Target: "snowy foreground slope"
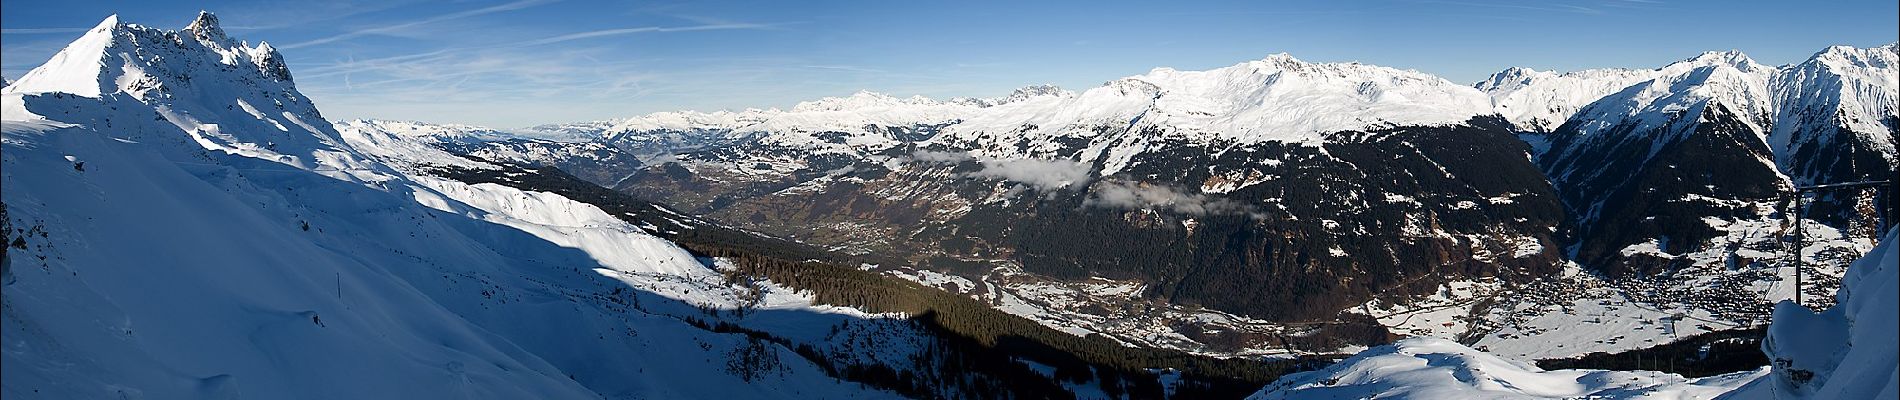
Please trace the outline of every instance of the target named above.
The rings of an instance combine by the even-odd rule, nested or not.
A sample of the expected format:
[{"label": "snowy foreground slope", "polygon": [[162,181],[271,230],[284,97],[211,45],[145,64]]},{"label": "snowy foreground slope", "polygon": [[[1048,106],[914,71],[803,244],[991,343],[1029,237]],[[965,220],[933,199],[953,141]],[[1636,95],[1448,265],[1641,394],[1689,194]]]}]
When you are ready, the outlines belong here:
[{"label": "snowy foreground slope", "polygon": [[1900,373],[1895,366],[1900,353],[1892,334],[1900,317],[1900,244],[1900,229],[1887,233],[1882,245],[1853,264],[1839,293],[1839,306],[1817,313],[1784,301],[1778,306],[1763,349],[1774,365],[1757,370],[1690,380],[1674,374],[1644,371],[1562,370],[1546,371],[1525,363],[1492,355],[1443,339],[1420,337],[1370,349],[1325,369],[1288,375],[1256,393],[1251,399],[1350,399],[1373,398],[1445,399],[1499,398],[1506,399],[1565,398],[1641,399],[1891,399],[1900,393]]},{"label": "snowy foreground slope", "polygon": [[[4,91],[4,207],[8,244],[4,264],[4,395],[8,398],[817,398],[896,397],[832,378],[777,344],[704,330],[685,321],[702,307],[738,308],[743,290],[729,287],[702,261],[589,205],[539,193],[413,176],[352,148],[296,90],[274,49],[232,41],[206,13],[182,31],[168,31],[107,20]],[[877,321],[848,309],[820,307],[768,283],[752,322],[785,328],[779,335],[822,345],[824,330],[843,320]],[[731,353],[768,361],[763,374],[730,365]]]},{"label": "snowy foreground slope", "polygon": [[1887,399],[1900,398],[1900,348],[1895,337],[1896,327],[1900,327],[1900,243],[1900,230],[1890,230],[1880,246],[1850,267],[1838,296],[1837,306],[1818,313],[1785,301],[1778,305],[1763,348],[1772,362],[1773,372],[1726,398],[1735,399]]},{"label": "snowy foreground slope", "polygon": [[1752,371],[1688,381],[1675,374],[1646,371],[1564,370],[1545,371],[1526,363],[1504,359],[1446,340],[1426,337],[1403,340],[1394,344],[1373,348],[1325,369],[1286,376],[1255,395],[1250,399],[1355,399],[1378,398],[1409,399],[1464,399],[1495,398],[1499,399],[1574,398],[1633,399],[1637,398],[1678,399],[1712,398],[1765,373]]}]

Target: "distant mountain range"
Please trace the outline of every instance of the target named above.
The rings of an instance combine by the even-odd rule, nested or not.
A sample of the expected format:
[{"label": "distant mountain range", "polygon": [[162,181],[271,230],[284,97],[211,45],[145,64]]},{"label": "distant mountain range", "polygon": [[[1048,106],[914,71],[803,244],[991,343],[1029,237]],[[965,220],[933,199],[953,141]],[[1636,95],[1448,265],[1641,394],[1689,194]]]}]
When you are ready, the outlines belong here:
[{"label": "distant mountain range", "polygon": [[[595,183],[741,227],[865,257],[881,267],[926,269],[966,281],[953,286],[1004,307],[1016,301],[1000,294],[1064,290],[1076,300],[1029,305],[1024,315],[1133,342],[1226,352],[1279,347],[1275,322],[1357,326],[1365,305],[1411,304],[1460,282],[1485,283],[1490,291],[1559,277],[1571,261],[1658,310],[1705,312],[1736,327],[1760,322],[1772,300],[1792,296],[1784,277],[1793,219],[1785,215],[1794,185],[1892,179],[1900,109],[1896,104],[1895,44],[1871,48],[1831,47],[1791,66],[1766,67],[1737,52],[1709,52],[1655,69],[1603,69],[1560,73],[1511,68],[1469,87],[1417,72],[1353,63],[1308,63],[1283,54],[1209,71],[1156,70],[1079,92],[1034,85],[997,98],[900,98],[869,92],[802,103],[790,109],[657,113],[619,120],[540,126],[516,132],[525,137],[558,137],[545,146],[609,146],[640,163],[548,152],[518,160],[585,172]],[[1868,191],[1825,194],[1807,211],[1810,259],[1833,267],[1872,247],[1875,225],[1893,197]],[[1157,331],[1108,328],[1123,320],[1165,325],[1204,307],[1259,321]],[[1489,322],[1406,328],[1471,339],[1513,322],[1491,318]],[[1107,307],[1159,299],[1169,311],[1075,312],[1078,303]],[[1816,298],[1825,299],[1842,271],[1809,263]],[[1097,278],[1140,288],[1126,296],[1106,298],[1085,293]],[[344,130],[413,129],[367,121],[344,123]]]},{"label": "distant mountain range", "polygon": [[[1353,63],[1310,63],[1282,54],[1204,72],[1158,69],[1079,92],[1034,85],[997,98],[901,98],[866,92],[770,110],[678,112],[505,131],[473,126],[373,120],[330,122],[300,93],[278,50],[231,39],[207,12],[177,32],[106,20],[4,90],[7,338],[7,393],[41,390],[47,397],[438,397],[448,392],[548,398],[745,397],[1043,397],[1052,395],[1244,395],[1315,358],[1421,335],[1458,341],[1413,341],[1380,351],[1455,352],[1476,365],[1510,364],[1464,345],[1523,361],[1645,348],[1706,332],[1757,327],[1796,289],[1783,279],[1793,224],[1804,224],[1813,306],[1828,305],[1849,261],[1875,248],[1875,221],[1893,211],[1894,194],[1870,190],[1826,193],[1799,218],[1786,214],[1794,186],[1894,178],[1900,117],[1896,46],[1827,48],[1801,63],[1771,68],[1734,52],[1711,52],[1655,69],[1542,72],[1514,67],[1470,86],[1418,72]],[[1643,374],[1646,384],[1689,385]]]}]

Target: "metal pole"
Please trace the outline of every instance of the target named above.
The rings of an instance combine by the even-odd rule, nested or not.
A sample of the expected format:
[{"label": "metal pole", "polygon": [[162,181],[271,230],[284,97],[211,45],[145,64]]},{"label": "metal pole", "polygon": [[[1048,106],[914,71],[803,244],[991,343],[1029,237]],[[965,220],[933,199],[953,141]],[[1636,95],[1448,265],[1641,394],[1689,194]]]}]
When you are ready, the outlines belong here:
[{"label": "metal pole", "polygon": [[1803,216],[1805,209],[1803,202],[1805,192],[1797,191],[1794,202],[1795,212],[1794,216],[1795,226],[1794,266],[1795,288],[1794,298],[1797,305],[1804,305],[1802,298],[1802,268],[1804,263],[1803,254],[1804,231]]},{"label": "metal pole", "polygon": [[1881,195],[1881,193],[1873,193],[1873,195],[1878,195],[1887,201],[1887,205],[1881,208],[1881,228],[1872,235],[1877,239],[1883,235],[1887,235],[1887,229],[1894,229],[1895,224],[1900,224],[1900,176],[1895,176],[1887,181],[1887,195]]}]

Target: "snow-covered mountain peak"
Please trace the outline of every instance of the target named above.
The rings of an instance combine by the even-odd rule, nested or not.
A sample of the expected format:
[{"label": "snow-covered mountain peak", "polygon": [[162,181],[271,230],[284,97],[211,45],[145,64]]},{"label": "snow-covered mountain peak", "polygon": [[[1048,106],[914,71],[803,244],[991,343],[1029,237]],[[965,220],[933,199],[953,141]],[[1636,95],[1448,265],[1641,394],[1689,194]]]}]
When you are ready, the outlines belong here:
[{"label": "snow-covered mountain peak", "polygon": [[1058,98],[1065,97],[1073,97],[1075,93],[1050,84],[1037,84],[1014,89],[1009,95],[998,97],[979,98],[975,97],[959,97],[946,101],[945,103],[983,108],[1025,101],[1034,99],[1054,97]]},{"label": "snow-covered mountain peak", "polygon": [[1271,54],[1258,61],[1261,62],[1273,64],[1302,64],[1306,63],[1287,53],[1281,52],[1277,53]]},{"label": "snow-covered mountain peak", "polygon": [[1279,53],[1266,58],[1203,71],[1156,68],[1144,74],[1120,78],[1073,96],[1049,97],[974,110],[943,129],[944,134],[930,140],[952,147],[968,148],[992,157],[1044,157],[1059,149],[1084,141],[1090,144],[1076,158],[1082,161],[1107,160],[1099,174],[1115,174],[1143,153],[1165,147],[1160,143],[1193,144],[1276,142],[1314,144],[1335,133],[1405,126],[1443,126],[1465,123],[1476,117],[1493,114],[1487,97],[1479,90],[1419,72],[1355,63],[1310,63]]},{"label": "snow-covered mountain peak", "polygon": [[1895,54],[1896,44],[1868,48],[1833,46],[1818,52],[1804,62],[1786,67],[1768,82],[1779,110],[1777,117],[1779,121],[1769,139],[1769,144],[1779,151],[1778,161],[1790,176],[1803,184],[1815,179],[1829,166],[1822,160],[1793,158],[1802,146],[1825,146],[1842,141],[1858,142],[1890,163],[1900,159],[1893,136],[1885,134],[1899,128],[1892,123],[1900,114],[1900,55]]},{"label": "snow-covered mountain peak", "polygon": [[1900,48],[1900,42],[1868,48],[1859,48],[1843,45],[1831,46],[1815,54],[1810,59],[1834,65],[1862,67],[1889,68],[1894,67],[1894,61],[1892,55],[1896,52],[1896,48]]},{"label": "snow-covered mountain peak", "polygon": [[[226,73],[206,64],[219,64],[243,68],[236,72],[240,82],[267,81],[282,84],[286,90],[290,83],[290,76],[281,56],[274,47],[262,43],[254,47],[230,39],[219,26],[213,13],[201,12],[198,18],[181,30],[171,31],[119,22],[117,15],[110,16],[63,49],[50,60],[21,78],[15,91],[26,93],[61,92],[96,98],[104,93],[122,92],[143,98],[147,92],[168,93],[188,86],[195,75]],[[254,77],[245,72],[257,72]]]},{"label": "snow-covered mountain peak", "polygon": [[1757,63],[1740,51],[1711,51],[1652,70],[1600,69],[1559,74],[1511,70],[1497,74],[1476,86],[1490,95],[1495,108],[1523,130],[1550,132],[1567,121],[1579,122],[1585,135],[1634,122],[1647,127],[1657,126],[1685,113],[1698,114],[1707,105],[1720,104],[1763,133],[1772,122],[1775,106],[1768,93],[1769,80],[1781,70]]},{"label": "snow-covered mountain peak", "polygon": [[191,35],[201,41],[216,43],[226,43],[231,41],[219,24],[218,18],[213,14],[207,11],[200,11],[197,17],[185,27],[183,31],[191,33]]},{"label": "snow-covered mountain peak", "polygon": [[432,139],[445,142],[476,142],[490,140],[511,139],[515,136],[505,132],[481,126],[458,124],[439,124],[411,121],[364,119],[355,119],[336,123],[337,126],[349,125],[364,128],[372,128],[387,132],[397,136]]},{"label": "snow-covered mountain peak", "polygon": [[[1734,107],[1752,108],[1756,113],[1811,108],[1803,103],[1825,103],[1833,106],[1835,96],[1859,97],[1839,102],[1862,108],[1860,116],[1847,119],[1866,122],[1855,130],[1880,131],[1885,129],[1869,125],[1896,113],[1890,105],[1897,96],[1880,94],[1896,88],[1894,44],[1870,48],[1835,46],[1824,49],[1802,63],[1778,67],[1760,64],[1739,51],[1710,51],[1651,70],[1633,69],[1596,69],[1559,73],[1519,67],[1509,68],[1473,85],[1489,95],[1497,112],[1525,131],[1549,132],[1576,116],[1586,105],[1603,100],[1628,100],[1629,96],[1616,96],[1627,89],[1651,92],[1646,96],[1635,96],[1652,100],[1673,89],[1697,91],[1683,98],[1713,99]],[[1850,81],[1841,89],[1836,89],[1832,76]],[[1650,90],[1632,87],[1653,80]],[[1588,123],[1602,114],[1579,120]],[[1773,94],[1772,98],[1763,95],[1762,87]],[[1799,100],[1804,92],[1809,99]]]},{"label": "snow-covered mountain peak", "polygon": [[669,130],[718,129],[728,129],[761,121],[768,115],[778,114],[783,111],[775,109],[767,110],[750,109],[740,112],[725,111],[725,110],[710,112],[677,111],[659,112],[612,122],[606,131],[615,132]]},{"label": "snow-covered mountain peak", "polygon": [[1803,63],[1788,67],[1794,70],[1823,68],[1834,74],[1845,76],[1853,79],[1869,81],[1876,84],[1884,84],[1890,87],[1900,78],[1893,74],[1896,67],[1900,67],[1900,57],[1895,49],[1900,47],[1900,43],[1868,48],[1857,48],[1849,46],[1833,46],[1818,52]]},{"label": "snow-covered mountain peak", "polygon": [[1042,84],[1026,86],[1016,89],[1009,95],[995,100],[994,104],[1004,104],[1017,102],[1042,97],[1073,97],[1075,93],[1057,86],[1049,84]]},{"label": "snow-covered mountain peak", "polygon": [[[64,48],[50,60],[29,72],[6,93],[22,97],[22,113],[8,112],[8,120],[38,118],[73,124],[104,124],[113,117],[74,111],[101,108],[145,114],[136,118],[164,120],[184,132],[187,151],[211,150],[270,160],[307,169],[324,170],[344,179],[375,180],[387,178],[387,172],[364,166],[360,157],[348,150],[311,101],[296,90],[281,54],[266,43],[254,47],[225,36],[213,14],[201,12],[193,22],[176,31],[120,22],[116,15],[109,17]],[[109,107],[82,107],[74,101],[110,103]]]},{"label": "snow-covered mountain peak", "polygon": [[934,106],[943,104],[935,100],[920,96],[915,96],[908,98],[899,98],[881,93],[866,91],[859,91],[849,96],[843,97],[830,97],[799,103],[793,107],[791,111],[796,112],[840,111],[909,106]]},{"label": "snow-covered mountain peak", "polygon": [[1495,111],[1522,130],[1540,132],[1553,131],[1582,107],[1608,94],[1616,92],[1633,84],[1653,78],[1658,72],[1653,70],[1610,69],[1593,69],[1560,73],[1552,71],[1541,71],[1524,67],[1510,67],[1473,86],[1489,95]]},{"label": "snow-covered mountain peak", "polygon": [[1757,63],[1745,54],[1737,50],[1729,50],[1725,51],[1707,51],[1697,56],[1670,64],[1660,69],[1665,73],[1672,73],[1710,66],[1726,66],[1747,73],[1758,73],[1771,72],[1774,68]]},{"label": "snow-covered mountain peak", "polygon": [[1180,71],[1162,68],[1131,79],[1154,85],[1159,92],[1155,106],[1168,121],[1197,120],[1185,124],[1251,141],[1296,138],[1325,133],[1401,125],[1440,125],[1464,122],[1475,116],[1492,114],[1487,97],[1475,89],[1420,72],[1356,63],[1309,63],[1283,53],[1227,67],[1203,71]]},{"label": "snow-covered mountain peak", "polygon": [[[1551,132],[1594,102],[1601,101],[1640,83],[1657,79],[1666,79],[1658,86],[1665,91],[1672,87],[1687,89],[1715,74],[1714,68],[1725,68],[1739,73],[1754,81],[1764,81],[1777,69],[1759,64],[1741,52],[1732,51],[1710,51],[1651,70],[1612,68],[1582,70],[1569,72],[1540,71],[1523,67],[1512,67],[1491,76],[1473,86],[1487,94],[1495,111],[1522,130],[1536,132]],[[1715,85],[1705,89],[1698,98],[1728,98],[1734,100],[1753,92],[1731,95],[1719,95],[1709,91],[1724,85]],[[1648,95],[1637,96],[1652,100],[1660,96],[1660,92],[1644,90]],[[1735,77],[1731,74],[1720,73],[1723,77]],[[1712,69],[1699,74],[1698,69]],[[1738,85],[1746,88],[1760,85]],[[1632,112],[1641,107],[1624,110]],[[1697,78],[1684,80],[1692,75]]]},{"label": "snow-covered mountain peak", "polygon": [[[109,18],[21,80],[27,90],[7,90],[0,104],[4,196],[0,213],[14,248],[25,249],[0,258],[5,289],[5,393],[51,398],[238,398],[238,394],[266,398],[430,398],[458,392],[493,398],[891,398],[897,395],[842,382],[787,347],[744,335],[712,332],[694,307],[790,311],[793,338],[847,320],[867,322],[874,316],[843,308],[807,306],[813,303],[724,284],[720,272],[685,250],[593,204],[493,183],[473,184],[403,169],[393,162],[480,166],[411,137],[455,134],[456,127],[389,135],[380,128],[427,128],[422,124],[357,121],[342,135],[281,77],[266,68],[279,58],[271,47],[220,39],[210,18],[176,32],[125,24]],[[742,372],[727,360],[770,364]],[[38,236],[19,238],[29,222]]]},{"label": "snow-covered mountain peak", "polygon": [[1276,53],[1262,59],[1249,61],[1231,66],[1202,71],[1184,71],[1165,67],[1152,69],[1149,73],[1131,78],[1167,86],[1171,83],[1184,83],[1190,80],[1235,80],[1272,79],[1276,75],[1288,74],[1309,79],[1320,79],[1354,81],[1382,81],[1431,85],[1449,82],[1435,76],[1412,70],[1404,70],[1354,62],[1324,63],[1303,61],[1286,53]]},{"label": "snow-covered mountain peak", "polygon": [[1512,80],[1525,79],[1534,76],[1543,76],[1554,75],[1554,72],[1539,71],[1533,68],[1513,66],[1506,69],[1496,74],[1492,75],[1488,81],[1493,82],[1499,82],[1502,80]]},{"label": "snow-covered mountain peak", "polygon": [[949,133],[935,138],[981,148],[1051,148],[1048,137],[1090,135],[1106,127],[1122,126],[1117,131],[1141,131],[1130,123],[1181,134],[1175,136],[1192,141],[1223,140],[1241,142],[1309,142],[1331,133],[1401,126],[1458,124],[1493,112],[1483,92],[1424,73],[1356,63],[1311,63],[1283,53],[1204,72],[1163,68],[1110,81],[1079,94],[1047,84],[1022,87],[1003,97],[938,100],[917,96],[902,98],[869,91],[802,102],[789,109],[706,112],[661,112],[616,121],[564,125],[553,129],[565,132],[587,131],[611,141],[632,138],[635,142],[678,133],[723,136],[733,140],[750,137],[778,144],[831,148],[860,147],[877,148],[933,135],[925,132],[898,140],[887,128]]},{"label": "snow-covered mountain peak", "polygon": [[[1717,55],[1723,58],[1713,59],[1701,57],[1692,60],[1715,60],[1719,62],[1691,65],[1680,62],[1660,70],[1658,77],[1632,86],[1591,103],[1571,119],[1582,124],[1581,132],[1586,135],[1609,130],[1625,123],[1636,123],[1645,128],[1660,126],[1681,115],[1699,116],[1706,107],[1713,104],[1721,104],[1753,126],[1756,132],[1765,132],[1764,126],[1772,121],[1772,105],[1767,94],[1765,69],[1756,69],[1759,65],[1746,60],[1725,57],[1730,53],[1705,53],[1704,56]],[[1738,64],[1728,61],[1745,61]]]},{"label": "snow-covered mountain peak", "polygon": [[1553,71],[1539,71],[1531,68],[1514,66],[1493,74],[1472,86],[1488,92],[1496,88],[1504,88],[1513,89],[1529,85],[1536,80],[1558,76],[1559,74]]},{"label": "snow-covered mountain peak", "polygon": [[104,65],[102,60],[108,47],[113,45],[115,34],[122,26],[116,14],[108,17],[56,54],[40,67],[30,71],[8,87],[9,91],[22,93],[61,92],[88,97],[99,97],[103,88],[98,78]]},{"label": "snow-covered mountain peak", "polygon": [[1050,84],[1040,84],[1038,85],[1032,85],[1019,88],[1013,91],[1009,97],[1013,98],[1022,97],[1045,96],[1058,96],[1069,95],[1073,93],[1058,86]]}]

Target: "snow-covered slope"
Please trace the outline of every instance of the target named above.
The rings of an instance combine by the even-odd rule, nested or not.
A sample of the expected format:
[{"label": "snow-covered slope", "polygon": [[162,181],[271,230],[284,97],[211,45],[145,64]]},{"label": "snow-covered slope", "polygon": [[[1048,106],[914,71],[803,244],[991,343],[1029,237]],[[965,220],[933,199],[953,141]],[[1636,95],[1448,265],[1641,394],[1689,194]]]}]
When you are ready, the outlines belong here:
[{"label": "snow-covered slope", "polygon": [[1900,396],[1900,349],[1894,337],[1894,328],[1900,325],[1900,230],[1889,230],[1880,246],[1852,265],[1844,279],[1836,306],[1819,313],[1789,302],[1779,303],[1763,349],[1773,364],[1773,372],[1731,395],[1732,399],[1890,399]]},{"label": "snow-covered slope", "polygon": [[1582,398],[1603,399],[1704,399],[1713,398],[1766,373],[1759,370],[1692,380],[1673,374],[1645,371],[1562,370],[1546,371],[1522,362],[1503,359],[1447,340],[1434,338],[1414,338],[1367,350],[1325,369],[1287,375],[1249,398],[1259,400],[1284,399],[1560,399]]},{"label": "snow-covered slope", "polygon": [[[1727,100],[1743,102],[1765,101],[1765,91],[1758,87],[1744,87],[1739,92],[1717,89],[1702,89],[1696,94],[1665,98],[1672,90],[1699,85],[1707,77],[1697,78],[1695,82],[1684,82],[1686,75],[1699,69],[1726,66],[1754,77],[1749,80],[1758,86],[1776,69],[1758,64],[1739,52],[1709,52],[1656,69],[1596,69],[1559,73],[1512,67],[1474,85],[1489,95],[1497,112],[1523,130],[1534,132],[1550,132],[1572,119],[1611,127],[1630,117],[1651,118],[1671,112],[1685,111],[1696,102],[1712,96],[1733,96]],[[1591,104],[1607,100],[1610,104],[1592,109]],[[1646,88],[1633,92],[1626,92],[1638,83]]]},{"label": "snow-covered slope", "polygon": [[[1608,131],[1646,132],[1678,118],[1701,116],[1703,107],[1714,104],[1727,108],[1772,146],[1778,168],[1807,184],[1817,171],[1838,166],[1808,164],[1834,162],[1833,157],[1820,157],[1820,148],[1859,145],[1879,160],[1895,160],[1892,132],[1900,112],[1900,82],[1896,82],[1896,43],[1872,48],[1829,47],[1800,63],[1777,67],[1763,66],[1736,51],[1710,52],[1653,70],[1601,69],[1558,74],[1519,68],[1506,69],[1475,86],[1489,94],[1498,113],[1529,132],[1552,132],[1567,121],[1578,123],[1573,134],[1596,141],[1624,140]],[[1555,179],[1568,179],[1578,171],[1562,170],[1553,173]],[[1659,146],[1677,139],[1665,137],[1645,140]],[[1567,157],[1575,154],[1560,151],[1551,157]],[[1590,146],[1571,146],[1571,151]]]},{"label": "snow-covered slope", "polygon": [[488,163],[472,160],[449,153],[444,146],[455,143],[476,143],[488,140],[503,140],[507,137],[487,135],[484,128],[456,125],[435,125],[396,121],[365,120],[337,121],[334,126],[342,139],[352,147],[382,162],[396,166],[413,168],[430,165],[482,168],[493,166]]},{"label": "snow-covered slope", "polygon": [[1778,107],[1775,124],[1767,141],[1775,151],[1777,164],[1799,185],[1828,183],[1859,168],[1891,169],[1900,162],[1900,151],[1896,151],[1894,132],[1900,132],[1900,55],[1896,54],[1899,43],[1866,49],[1838,46],[1825,49],[1802,63],[1787,67],[1767,84]]},{"label": "snow-covered slope", "polygon": [[[1775,261],[1737,255],[1739,250],[1775,247],[1773,230],[1787,230],[1788,218],[1777,214],[1796,185],[1890,179],[1896,161],[1894,132],[1900,125],[1900,111],[1893,102],[1897,90],[1894,45],[1871,48],[1831,47],[1798,64],[1776,67],[1763,66],[1737,52],[1710,52],[1651,71],[1649,78],[1587,103],[1552,132],[1525,135],[1534,144],[1537,161],[1564,200],[1569,216],[1573,260],[1613,274],[1653,274],[1692,268],[1719,270]],[[1872,193],[1826,192],[1804,214],[1830,236],[1842,239],[1820,244],[1826,254],[1864,251],[1872,243]]]},{"label": "snow-covered slope", "polygon": [[[151,112],[144,119],[160,118],[186,131],[190,139],[206,148],[276,161],[306,169],[320,170],[327,175],[351,180],[379,180],[390,171],[366,164],[357,156],[338,149],[340,140],[306,97],[297,92],[281,56],[267,42],[252,46],[227,37],[212,14],[204,13],[183,30],[173,32],[120,22],[111,16],[7,89],[8,93],[27,95],[58,93],[110,101],[130,100],[148,104]],[[38,112],[48,118],[61,119],[68,110]]]},{"label": "snow-covered slope", "polygon": [[[1774,70],[1756,63],[1738,52],[1710,52],[1691,59],[1678,62],[1657,71],[1656,77],[1628,87],[1594,101],[1569,118],[1576,126],[1566,149],[1546,156],[1559,168],[1547,171],[1556,182],[1590,179],[1602,173],[1610,163],[1589,159],[1590,153],[1576,150],[1604,146],[1648,146],[1647,156],[1655,155],[1658,148],[1674,143],[1693,133],[1707,107],[1727,107],[1754,135],[1764,135],[1772,122],[1772,109],[1766,83]],[[1643,134],[1661,131],[1661,136],[1631,138],[1625,135]],[[1633,143],[1600,144],[1625,141]]]},{"label": "snow-covered slope", "polygon": [[1548,132],[1554,130],[1582,107],[1604,96],[1621,90],[1633,84],[1654,78],[1659,71],[1620,68],[1596,69],[1560,73],[1519,67],[1514,67],[1493,75],[1474,86],[1490,96],[1494,110],[1522,130],[1536,132]]},{"label": "snow-covered slope", "polygon": [[[203,13],[185,30],[169,31],[107,20],[4,93],[4,194],[6,229],[4,392],[7,398],[802,398],[895,397],[837,380],[785,347],[738,334],[713,333],[686,321],[702,308],[745,307],[747,289],[727,286],[717,271],[671,243],[651,236],[587,204],[551,195],[411,175],[359,150],[331,127],[299,93],[269,45],[248,46],[223,36],[213,16]],[[816,307],[792,292],[767,290],[765,307],[780,310],[760,323],[806,330],[777,332],[826,349],[824,330],[846,318],[879,326],[878,319],[847,309]],[[731,353],[771,362],[734,367]]]}]

